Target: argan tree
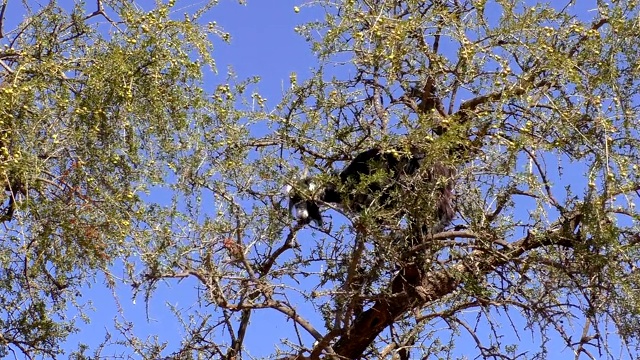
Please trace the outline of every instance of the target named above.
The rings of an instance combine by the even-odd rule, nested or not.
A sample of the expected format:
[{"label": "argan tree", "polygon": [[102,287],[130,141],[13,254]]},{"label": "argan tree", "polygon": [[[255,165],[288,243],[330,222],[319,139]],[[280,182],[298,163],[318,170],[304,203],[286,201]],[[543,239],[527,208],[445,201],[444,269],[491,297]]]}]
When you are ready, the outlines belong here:
[{"label": "argan tree", "polygon": [[134,257],[147,259],[147,242],[156,241],[141,235],[146,231],[163,231],[165,211],[140,200],[153,184],[164,184],[165,176],[179,154],[191,148],[184,142],[193,119],[212,113],[201,83],[202,74],[213,65],[210,34],[226,37],[215,25],[198,24],[199,12],[177,21],[170,18],[173,4],[159,4],[150,11],[144,11],[131,1],[99,1],[89,4],[50,1],[46,6],[33,2],[2,1],[0,5],[0,148],[0,180],[2,184],[0,266],[0,356],[55,357],[61,353],[61,343],[69,334],[78,330],[77,324],[89,318],[89,299],[82,299],[83,286],[94,283],[97,275],[103,272],[110,287],[117,285],[110,265],[121,259],[129,269]]},{"label": "argan tree", "polygon": [[[2,30],[0,110],[2,125],[0,176],[5,185],[0,283],[0,351],[55,358],[67,335],[82,326],[65,311],[71,305],[88,318],[79,290],[104,275],[118,299],[118,289],[132,287],[134,296],[150,304],[163,283],[196,295],[198,301],[186,310],[172,309],[182,325],[180,343],[158,343],[135,334],[135,324],[118,323],[100,348],[74,351],[75,358],[106,356],[114,346],[144,357],[251,359],[251,342],[245,341],[258,313],[289,320],[282,344],[273,344],[273,356],[281,359],[442,358],[536,359],[557,357],[558,347],[576,358],[637,358],[640,323],[638,201],[640,53],[640,3],[635,1],[589,2],[477,1],[349,0],[298,4],[296,12],[317,11],[321,20],[296,27],[319,59],[310,78],[297,78],[294,68],[286,90],[271,109],[250,80],[239,80],[232,74],[211,86],[203,77],[213,64],[210,34],[229,39],[216,25],[202,23],[208,6],[175,20],[173,2],[146,11],[127,2],[106,1],[65,10],[54,3],[34,11],[13,31]],[[312,201],[318,194],[299,187],[302,174],[325,186],[357,155],[374,147],[401,157],[418,150],[421,170],[393,185],[393,207],[372,205],[362,209],[337,205],[325,210],[322,225],[298,222],[289,214],[282,188],[288,184]],[[455,215],[442,229],[433,226],[444,187],[452,186]],[[361,191],[373,182],[390,184],[398,175],[378,171],[349,186]],[[198,283],[195,289],[180,280],[187,278]]]}]

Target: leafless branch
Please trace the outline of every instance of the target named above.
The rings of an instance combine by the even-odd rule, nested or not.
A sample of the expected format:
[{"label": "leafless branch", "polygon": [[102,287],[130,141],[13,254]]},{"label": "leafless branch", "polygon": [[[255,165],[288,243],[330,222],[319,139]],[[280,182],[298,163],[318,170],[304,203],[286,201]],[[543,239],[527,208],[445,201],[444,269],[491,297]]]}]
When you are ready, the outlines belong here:
[{"label": "leafless branch", "polygon": [[0,10],[0,39],[4,38],[4,30],[3,32],[4,26],[4,17],[6,9],[8,5],[8,0],[3,0],[2,3]]}]

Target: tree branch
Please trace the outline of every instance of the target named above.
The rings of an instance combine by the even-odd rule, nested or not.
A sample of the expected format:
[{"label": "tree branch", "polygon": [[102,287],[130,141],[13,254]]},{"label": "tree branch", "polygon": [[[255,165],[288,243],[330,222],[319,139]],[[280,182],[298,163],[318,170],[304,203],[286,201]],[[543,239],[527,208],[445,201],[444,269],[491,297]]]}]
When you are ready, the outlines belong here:
[{"label": "tree branch", "polygon": [[1,40],[4,36],[3,28],[4,22],[4,17],[6,9],[8,5],[8,0],[3,0],[2,3],[0,10],[0,38]]},{"label": "tree branch", "polygon": [[392,282],[390,295],[385,296],[377,301],[373,306],[362,314],[337,342],[334,347],[334,351],[340,356],[351,359],[360,358],[366,349],[384,329],[412,308],[423,307],[449,294],[462,285],[465,278],[478,278],[515,259],[527,252],[541,247],[555,245],[571,247],[575,244],[575,237],[574,233],[582,219],[582,214],[578,211],[574,211],[550,227],[544,234],[538,235],[531,233],[501,249],[490,254],[483,250],[475,250],[465,259],[448,269],[423,273],[418,265],[412,264],[405,266],[396,276]]}]

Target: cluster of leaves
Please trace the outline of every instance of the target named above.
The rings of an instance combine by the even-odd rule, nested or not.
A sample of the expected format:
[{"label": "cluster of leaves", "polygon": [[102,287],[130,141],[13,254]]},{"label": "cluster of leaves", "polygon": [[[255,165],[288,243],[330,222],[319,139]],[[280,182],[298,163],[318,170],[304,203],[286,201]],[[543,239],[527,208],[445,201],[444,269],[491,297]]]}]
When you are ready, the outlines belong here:
[{"label": "cluster of leaves", "polygon": [[[98,1],[93,9],[80,3],[69,9],[55,2],[35,8],[23,3],[24,20],[11,30],[2,23],[2,39],[0,83],[0,181],[2,185],[2,245],[0,249],[1,278],[0,305],[2,309],[0,332],[2,351],[19,349],[25,354],[54,356],[60,352],[60,341],[75,330],[78,316],[85,316],[86,303],[79,300],[81,287],[94,281],[97,270],[108,271],[111,264],[120,257],[126,258],[134,246],[126,242],[135,225],[154,215],[141,206],[141,196],[151,185],[164,181],[167,161],[176,158],[175,135],[187,131],[190,116],[201,113],[208,105],[201,87],[202,71],[214,66],[208,35],[219,30],[185,20],[172,20],[169,15],[173,4],[161,5],[145,12],[129,1]],[[4,2],[1,6],[3,15],[10,5]],[[71,303],[78,311],[67,311]]]}]

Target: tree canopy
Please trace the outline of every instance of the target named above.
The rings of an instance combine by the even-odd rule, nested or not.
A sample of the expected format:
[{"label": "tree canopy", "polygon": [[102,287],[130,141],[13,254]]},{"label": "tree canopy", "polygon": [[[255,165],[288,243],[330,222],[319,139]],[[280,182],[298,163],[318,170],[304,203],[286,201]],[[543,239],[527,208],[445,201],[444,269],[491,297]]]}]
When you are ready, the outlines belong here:
[{"label": "tree canopy", "polygon": [[[259,93],[259,78],[215,77],[215,42],[231,41],[233,36],[207,18],[216,0],[191,6],[173,0],[142,6],[124,0],[100,0],[87,4],[50,1],[47,5],[3,1],[0,8],[0,172],[4,190],[0,210],[0,355],[31,358],[62,356],[66,339],[95,314],[82,292],[86,287],[107,286],[119,303],[123,287],[133,289],[133,297],[149,306],[164,282],[197,299],[188,309],[168,308],[181,324],[171,344],[136,334],[135,325],[118,319],[99,347],[80,346],[67,355],[79,359],[109,356],[156,358],[253,358],[248,336],[255,314],[264,312],[289,321],[280,344],[272,344],[271,357],[280,359],[443,358],[535,359],[553,357],[559,347],[578,358],[636,358],[640,351],[640,237],[636,205],[639,197],[640,3],[634,0],[550,3],[512,0],[353,0],[302,2],[288,16],[316,10],[319,19],[295,27],[317,58],[311,75],[302,79],[294,68],[278,100]],[[299,223],[289,213],[283,187],[296,186],[303,173],[325,184],[359,154],[373,147],[402,155],[419,148],[425,171],[398,188],[393,209],[372,206],[357,213],[342,206],[325,209],[323,225]],[[432,225],[442,182],[453,185],[455,216],[440,232],[416,231],[412,224]],[[13,25],[4,17],[10,6],[20,6],[25,18]],[[448,169],[439,179],[427,170],[440,167]],[[381,181],[376,173],[364,181]]]}]

